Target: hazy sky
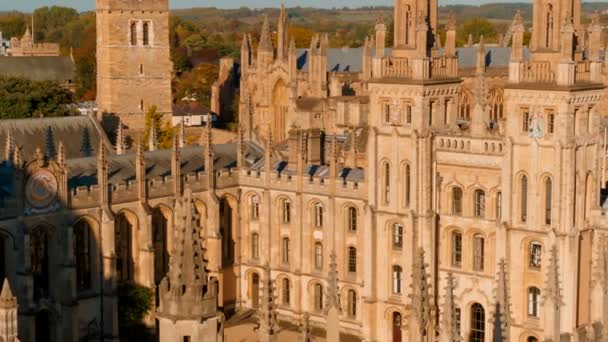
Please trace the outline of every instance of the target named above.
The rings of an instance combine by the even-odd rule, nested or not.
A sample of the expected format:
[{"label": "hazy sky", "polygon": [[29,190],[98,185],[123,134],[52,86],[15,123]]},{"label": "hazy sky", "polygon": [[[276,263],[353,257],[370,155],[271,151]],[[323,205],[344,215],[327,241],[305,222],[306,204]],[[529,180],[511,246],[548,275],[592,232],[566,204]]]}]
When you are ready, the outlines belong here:
[{"label": "hazy sky", "polygon": [[[171,8],[205,7],[236,8],[243,6],[254,7],[278,7],[281,0],[170,0]],[[0,11],[13,10],[30,11],[36,7],[45,6],[57,5],[73,7],[79,10],[89,10],[93,8],[95,0],[0,0]],[[345,6],[354,7],[374,5],[391,5],[395,0],[286,0],[287,6],[332,7],[341,7]],[[440,4],[476,4],[492,2],[506,2],[499,0],[440,0]],[[519,0],[519,2],[531,2],[531,0]]]}]

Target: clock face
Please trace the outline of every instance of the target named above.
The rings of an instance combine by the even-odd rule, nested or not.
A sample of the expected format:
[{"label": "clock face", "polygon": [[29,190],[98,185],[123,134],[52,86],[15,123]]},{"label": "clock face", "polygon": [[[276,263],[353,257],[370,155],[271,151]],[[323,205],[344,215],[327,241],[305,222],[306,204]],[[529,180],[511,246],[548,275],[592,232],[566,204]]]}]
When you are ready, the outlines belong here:
[{"label": "clock face", "polygon": [[28,179],[26,186],[26,198],[31,207],[37,209],[44,209],[50,206],[56,198],[58,185],[55,177],[49,170],[39,170]]}]

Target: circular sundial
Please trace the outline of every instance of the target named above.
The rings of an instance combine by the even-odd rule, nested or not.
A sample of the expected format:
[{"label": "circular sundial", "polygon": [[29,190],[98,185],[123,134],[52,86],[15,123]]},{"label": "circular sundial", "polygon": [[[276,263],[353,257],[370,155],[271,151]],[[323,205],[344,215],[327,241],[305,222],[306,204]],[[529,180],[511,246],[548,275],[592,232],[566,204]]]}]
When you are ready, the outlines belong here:
[{"label": "circular sundial", "polygon": [[50,206],[56,198],[58,186],[55,176],[49,170],[38,170],[28,179],[25,190],[26,199],[31,206],[36,209],[44,209]]}]

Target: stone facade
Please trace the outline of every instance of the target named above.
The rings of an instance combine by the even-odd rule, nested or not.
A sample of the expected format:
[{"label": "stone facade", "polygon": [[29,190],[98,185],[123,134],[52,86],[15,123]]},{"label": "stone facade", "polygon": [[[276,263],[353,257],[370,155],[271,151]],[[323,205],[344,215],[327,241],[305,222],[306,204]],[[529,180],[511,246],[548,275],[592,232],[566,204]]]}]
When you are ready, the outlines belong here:
[{"label": "stone facade", "polygon": [[[44,334],[51,342],[103,336],[108,341],[119,339],[116,286],[131,282],[159,290],[160,304],[155,313],[164,336],[190,331],[206,331],[208,340],[221,340],[212,327],[221,327],[222,315],[257,308],[259,340],[274,341],[278,320],[302,326],[302,340],[309,340],[312,327],[324,329],[332,337],[350,335],[363,341],[604,341],[608,322],[608,222],[606,218],[606,121],[603,117],[604,65],[597,43],[599,23],[596,16],[586,28],[579,21],[579,2],[535,2],[532,46],[523,47],[524,22],[518,13],[511,24],[510,47],[489,47],[481,40],[475,47],[455,48],[456,21],[449,18],[445,43],[436,36],[437,1],[396,1],[394,49],[385,49],[386,24],[379,18],[375,33],[361,49],[329,49],[327,36],[315,36],[309,49],[300,50],[287,38],[288,18],[284,8],[279,19],[277,47],[273,46],[268,19],[264,20],[256,54],[249,34],[244,37],[240,66],[240,126],[236,141],[219,144],[209,128],[196,146],[185,146],[183,137],[176,137],[172,150],[144,150],[140,139],[136,151],[125,151],[121,124],[115,153],[101,132],[88,156],[79,155],[74,131],[54,122],[65,133],[41,141],[31,122],[12,123],[6,136],[4,160],[0,165],[0,246],[5,262],[0,269],[10,280],[19,301],[19,338],[32,342]],[[215,90],[214,108],[220,108],[232,65],[225,59]],[[128,4],[165,13],[166,2],[148,1]],[[121,13],[100,5],[98,20],[123,17]],[[97,4],[123,6],[125,2],[101,1]],[[130,102],[117,95],[119,105]],[[175,291],[176,282],[186,291]]]},{"label": "stone facade", "polygon": [[155,106],[158,112],[167,115],[167,121],[172,110],[171,81],[173,68],[170,58],[169,35],[169,15],[168,0],[149,0],[145,1],[133,0],[124,1],[116,0],[98,0],[96,4],[97,36],[97,103],[100,114],[117,115],[128,128],[141,131],[144,126],[144,115],[149,108]]},{"label": "stone facade", "polygon": [[29,27],[28,26],[22,38],[12,37],[10,40],[10,47],[6,51],[6,55],[14,57],[44,57],[59,56],[59,44],[53,43],[35,43]]}]

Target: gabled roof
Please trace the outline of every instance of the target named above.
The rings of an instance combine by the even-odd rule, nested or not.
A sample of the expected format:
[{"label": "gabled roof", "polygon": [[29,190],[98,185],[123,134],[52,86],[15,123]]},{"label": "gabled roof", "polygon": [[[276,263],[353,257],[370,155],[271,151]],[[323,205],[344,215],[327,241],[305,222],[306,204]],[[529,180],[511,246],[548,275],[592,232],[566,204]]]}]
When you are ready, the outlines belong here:
[{"label": "gabled roof", "polygon": [[70,57],[64,56],[19,57],[14,57],[0,56],[0,76],[25,78],[35,81],[43,81],[47,80],[62,83],[69,82],[71,84],[75,77],[74,73],[75,69],[74,63]]}]

